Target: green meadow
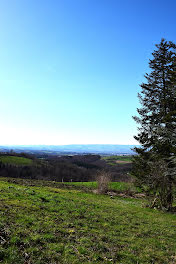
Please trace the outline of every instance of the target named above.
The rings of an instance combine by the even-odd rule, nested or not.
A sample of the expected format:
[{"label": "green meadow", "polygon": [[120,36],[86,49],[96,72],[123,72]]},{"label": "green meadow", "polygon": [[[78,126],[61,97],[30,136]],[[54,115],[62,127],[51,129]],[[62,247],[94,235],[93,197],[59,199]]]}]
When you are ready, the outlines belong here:
[{"label": "green meadow", "polygon": [[112,197],[107,195],[101,195],[72,188],[65,184],[53,182],[37,181],[6,178],[0,178],[0,263],[8,264],[21,264],[28,263],[32,264],[77,263],[112,263],[131,264],[158,263],[163,264],[176,263],[176,214],[166,213],[145,207],[146,203],[145,199],[125,198],[117,196]]},{"label": "green meadow", "polygon": [[132,161],[132,156],[130,155],[124,155],[126,156],[118,155],[114,155],[110,156],[106,156],[101,158],[107,162],[107,164],[111,165],[124,164],[131,163]]},{"label": "green meadow", "polygon": [[31,159],[23,157],[13,156],[0,156],[0,162],[1,162],[5,164],[18,165],[23,166],[32,165],[33,163],[33,161]]},{"label": "green meadow", "polygon": [[126,156],[120,155],[114,155],[110,156],[106,156],[101,159],[108,160],[116,160],[123,161],[127,161],[131,162],[132,158],[132,156],[130,155],[124,155]]},{"label": "green meadow", "polygon": [[[133,183],[129,182],[110,182],[109,185],[109,190],[111,191],[120,192],[122,191],[140,193],[141,191],[141,189],[140,188],[135,186]],[[97,182],[65,182],[64,184],[71,186],[76,187],[80,189],[87,190],[85,189],[90,190],[97,189]]]}]

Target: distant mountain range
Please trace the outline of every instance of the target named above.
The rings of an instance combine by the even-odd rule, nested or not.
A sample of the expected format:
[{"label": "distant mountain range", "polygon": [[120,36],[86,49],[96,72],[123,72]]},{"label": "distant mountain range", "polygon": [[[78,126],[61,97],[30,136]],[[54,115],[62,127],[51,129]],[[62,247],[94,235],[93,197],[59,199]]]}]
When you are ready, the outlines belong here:
[{"label": "distant mountain range", "polygon": [[4,146],[0,146],[0,151],[2,152],[6,152],[12,150],[16,152],[22,152],[33,153],[40,152],[53,155],[56,154],[64,155],[65,154],[83,154],[87,153],[94,154],[123,154],[134,154],[133,150],[132,149],[136,146],[134,145],[127,145],[107,144],[74,144],[72,145],[16,145]]}]

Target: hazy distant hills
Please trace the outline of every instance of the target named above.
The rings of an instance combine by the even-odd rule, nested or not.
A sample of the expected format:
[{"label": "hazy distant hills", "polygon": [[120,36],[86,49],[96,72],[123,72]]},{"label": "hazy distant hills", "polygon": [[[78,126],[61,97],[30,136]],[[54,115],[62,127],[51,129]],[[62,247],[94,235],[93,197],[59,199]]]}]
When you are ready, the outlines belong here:
[{"label": "hazy distant hills", "polygon": [[0,151],[8,151],[12,150],[16,152],[31,152],[29,153],[37,152],[41,152],[51,154],[66,154],[70,153],[77,154],[75,153],[82,154],[86,153],[99,154],[133,154],[135,153],[131,150],[135,147],[134,145],[130,145],[102,144],[75,144],[71,145],[18,145],[4,146],[0,146]]}]

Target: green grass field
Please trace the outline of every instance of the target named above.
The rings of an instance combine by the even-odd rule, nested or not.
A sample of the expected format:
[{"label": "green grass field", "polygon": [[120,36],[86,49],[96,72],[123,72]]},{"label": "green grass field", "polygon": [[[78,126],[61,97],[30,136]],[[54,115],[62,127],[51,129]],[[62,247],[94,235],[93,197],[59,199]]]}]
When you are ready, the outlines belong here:
[{"label": "green grass field", "polygon": [[[129,190],[133,192],[139,193],[141,192],[140,188],[134,186],[134,184],[129,182],[110,182],[109,185],[109,190],[112,191],[119,191],[117,192],[123,191],[127,191]],[[97,182],[65,182],[65,184],[72,186],[74,186],[84,189],[85,186],[88,189],[96,189],[97,187]]]},{"label": "green grass field", "polygon": [[5,164],[20,165],[24,166],[27,165],[32,165],[33,161],[31,159],[22,157],[12,156],[0,156],[0,161],[4,163]]},{"label": "green grass field", "polygon": [[131,161],[132,157],[131,155],[124,155],[126,156],[118,155],[113,155],[111,156],[107,156],[103,157],[103,159],[108,160],[110,159],[124,161]]},{"label": "green grass field", "polygon": [[75,263],[120,263],[125,264],[138,263],[142,264],[147,263],[158,263],[163,264],[176,263],[176,215],[146,208],[144,199],[121,198],[116,196],[112,199],[106,195],[99,195],[79,190],[60,188],[65,185],[53,182],[35,181],[16,179],[8,179],[0,178],[0,263],[22,264],[27,263],[34,264]]},{"label": "green grass field", "polygon": [[124,156],[115,155],[111,156],[106,156],[101,158],[106,161],[109,165],[115,165],[119,163],[120,164],[131,163],[132,161],[132,156],[128,155]]}]

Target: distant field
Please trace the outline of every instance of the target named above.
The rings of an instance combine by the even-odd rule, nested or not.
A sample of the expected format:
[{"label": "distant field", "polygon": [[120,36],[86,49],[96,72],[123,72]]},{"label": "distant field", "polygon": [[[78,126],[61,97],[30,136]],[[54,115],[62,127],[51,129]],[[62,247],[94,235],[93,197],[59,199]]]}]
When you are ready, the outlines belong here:
[{"label": "distant field", "polygon": [[5,164],[20,165],[30,165],[34,162],[31,159],[22,157],[10,156],[0,156],[0,161],[4,163]]},{"label": "distant field", "polygon": [[122,156],[112,155],[114,156],[110,156],[102,157],[102,159],[104,159],[109,165],[122,164],[131,163],[132,161],[132,156]]},{"label": "distant field", "polygon": [[99,195],[71,189],[58,188],[56,183],[40,181],[34,181],[18,179],[0,179],[0,191],[1,195],[0,212],[0,262],[7,264],[21,264],[28,263],[32,264],[59,263],[72,264],[93,263],[140,264],[162,264],[175,263],[176,257],[176,215],[162,212],[144,207],[145,203],[144,199],[125,198],[115,197],[112,199],[106,195]]}]

